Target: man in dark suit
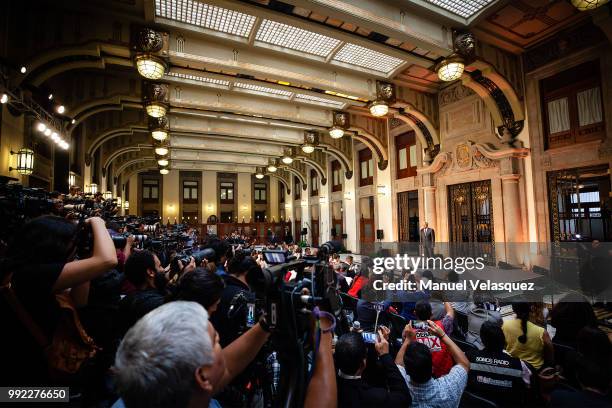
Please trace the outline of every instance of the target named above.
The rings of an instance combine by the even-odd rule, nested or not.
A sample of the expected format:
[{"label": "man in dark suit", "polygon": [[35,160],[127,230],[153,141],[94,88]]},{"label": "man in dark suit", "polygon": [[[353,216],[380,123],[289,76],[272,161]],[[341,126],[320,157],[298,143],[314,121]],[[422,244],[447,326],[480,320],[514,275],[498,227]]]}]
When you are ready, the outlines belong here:
[{"label": "man in dark suit", "polygon": [[428,222],[424,222],[424,227],[420,231],[420,243],[423,248],[423,255],[429,257],[433,256],[433,248],[435,244],[435,231],[428,226]]}]

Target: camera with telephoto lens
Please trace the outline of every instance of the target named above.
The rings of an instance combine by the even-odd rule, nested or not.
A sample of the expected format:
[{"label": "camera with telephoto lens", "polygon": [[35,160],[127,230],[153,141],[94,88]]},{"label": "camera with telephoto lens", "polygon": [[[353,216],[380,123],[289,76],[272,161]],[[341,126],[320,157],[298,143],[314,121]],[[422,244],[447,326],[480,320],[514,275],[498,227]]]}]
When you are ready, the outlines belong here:
[{"label": "camera with telephoto lens", "polygon": [[268,267],[254,269],[247,273],[247,282],[256,295],[255,305],[261,308],[259,312],[265,314],[267,324],[272,331],[271,340],[274,348],[278,353],[281,371],[286,370],[290,375],[282,375],[280,383],[280,395],[287,395],[290,401],[286,401],[286,406],[298,405],[303,401],[304,385],[299,379],[306,375],[305,370],[308,365],[306,356],[316,347],[310,342],[310,334],[315,310],[322,310],[332,314],[336,319],[338,331],[349,331],[348,322],[342,320],[342,305],[337,286],[337,275],[328,262],[328,257],[341,249],[341,242],[329,241],[320,246],[316,256],[306,257],[296,260],[281,251],[262,251],[268,264],[278,263]]}]

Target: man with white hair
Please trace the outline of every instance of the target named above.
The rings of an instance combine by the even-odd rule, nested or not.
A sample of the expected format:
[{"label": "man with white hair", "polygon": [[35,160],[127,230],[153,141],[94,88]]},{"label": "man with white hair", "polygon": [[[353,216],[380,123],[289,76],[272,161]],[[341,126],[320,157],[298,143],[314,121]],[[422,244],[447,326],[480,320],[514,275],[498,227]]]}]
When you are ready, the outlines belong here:
[{"label": "man with white hair", "polygon": [[213,325],[208,323],[208,312],[199,304],[194,302],[174,301],[159,307],[144,316],[127,332],[118,349],[115,360],[115,373],[117,389],[121,399],[112,407],[147,408],[175,407],[179,408],[196,407],[220,407],[211,397],[226,385],[252,361],[270,334],[259,323],[229,345],[225,349],[221,348],[218,335]]},{"label": "man with white hair", "polygon": [[[115,380],[120,398],[112,408],[185,408],[198,407],[221,408],[212,396],[225,386],[251,362],[267,339],[269,335],[260,322],[222,350],[217,332],[208,321],[208,313],[199,303],[185,301],[174,301],[157,308],[145,315],[127,332],[118,349],[115,361]],[[315,358],[315,367],[306,392],[303,408],[335,407],[337,403],[337,394],[335,372],[332,351],[333,324],[328,317],[321,316],[318,328],[319,345]]]}]

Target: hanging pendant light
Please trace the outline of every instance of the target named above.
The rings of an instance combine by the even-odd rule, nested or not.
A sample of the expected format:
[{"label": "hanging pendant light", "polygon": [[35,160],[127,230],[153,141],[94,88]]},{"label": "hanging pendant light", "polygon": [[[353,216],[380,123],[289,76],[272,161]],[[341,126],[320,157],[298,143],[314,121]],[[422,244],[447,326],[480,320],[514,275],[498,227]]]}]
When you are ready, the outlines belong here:
[{"label": "hanging pendant light", "polygon": [[154,118],[160,118],[166,115],[168,108],[169,101],[168,88],[168,84],[162,83],[144,82],[143,99],[145,109],[148,115]]},{"label": "hanging pendant light", "polygon": [[145,104],[145,108],[148,115],[154,118],[159,118],[165,116],[167,112],[167,107],[165,104],[157,102],[149,102]]},{"label": "hanging pendant light", "polygon": [[160,146],[155,147],[155,154],[160,156],[164,156],[168,154],[169,152],[169,150],[167,146],[162,145]]},{"label": "hanging pendant light", "polygon": [[385,101],[381,100],[375,100],[370,106],[370,113],[374,116],[379,117],[383,116],[387,114],[389,110],[389,107]]},{"label": "hanging pendant light", "polygon": [[159,158],[157,162],[159,166],[164,166],[164,167],[169,165],[169,160],[165,158]]},{"label": "hanging pendant light", "polygon": [[347,113],[340,111],[333,111],[333,122],[332,126],[329,130],[329,134],[331,138],[336,139],[342,138],[345,132],[349,127],[349,117]]},{"label": "hanging pendant light", "polygon": [[158,118],[154,118],[149,115],[149,121],[148,126],[152,136],[154,140],[162,142],[168,138],[169,126],[168,117],[164,116]]},{"label": "hanging pendant light", "polygon": [[165,175],[167,175],[169,172],[170,171],[166,168],[162,168],[159,170],[160,174]]},{"label": "hanging pendant light", "polygon": [[135,42],[134,47],[137,51],[135,58],[135,65],[140,75],[148,79],[155,80],[161,79],[167,70],[167,63],[161,55],[167,53],[167,40],[165,43],[162,33],[156,31],[150,28],[144,28],[139,31],[135,37]]},{"label": "hanging pendant light", "polygon": [[444,59],[436,66],[436,70],[439,78],[443,81],[450,82],[458,79],[462,76],[465,66],[465,62],[463,58],[457,54],[454,54],[449,57]]},{"label": "hanging pendant light", "polygon": [[165,73],[166,69],[166,64],[162,59],[147,53],[143,53],[136,56],[136,66],[139,74],[148,79],[157,80],[162,78]]},{"label": "hanging pendant light", "polygon": [[390,105],[395,102],[395,90],[393,84],[386,82],[376,80],[376,98],[370,105],[370,112],[373,116],[378,117],[384,116],[388,113]]},{"label": "hanging pendant light", "polygon": [[314,132],[308,132],[308,131],[304,133],[304,142],[301,146],[302,151],[307,154],[312,154],[315,150],[317,144],[318,146],[318,135]]},{"label": "hanging pendant light", "polygon": [[273,173],[277,171],[278,167],[277,161],[274,159],[270,159],[267,169],[269,172]]},{"label": "hanging pendant light", "polygon": [[258,179],[263,179],[264,177],[264,173],[263,168],[259,167],[257,167],[255,177]]},{"label": "hanging pendant light", "polygon": [[609,2],[609,0],[571,0],[571,4],[577,9],[580,11],[584,11],[591,10],[595,9]]},{"label": "hanging pendant light", "polygon": [[283,152],[283,157],[282,155],[281,161],[285,164],[291,164],[293,161],[294,160],[292,156],[293,156],[293,152],[291,148],[285,148]]}]

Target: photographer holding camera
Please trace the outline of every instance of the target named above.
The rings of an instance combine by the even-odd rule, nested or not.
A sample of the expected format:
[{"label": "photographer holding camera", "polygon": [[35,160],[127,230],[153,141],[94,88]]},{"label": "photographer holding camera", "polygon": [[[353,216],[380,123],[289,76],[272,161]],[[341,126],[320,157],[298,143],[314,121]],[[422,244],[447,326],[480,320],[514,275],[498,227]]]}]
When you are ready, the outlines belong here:
[{"label": "photographer holding camera", "polygon": [[[87,305],[90,281],[116,266],[117,258],[114,245],[102,219],[97,217],[89,218],[80,226],[66,219],[54,216],[41,216],[30,221],[17,230],[8,250],[9,257],[2,262],[2,309],[5,334],[10,333],[6,338],[9,342],[2,349],[3,375],[10,374],[9,378],[4,379],[3,385],[39,385],[52,383],[51,369],[56,374],[74,374],[85,360],[81,356],[68,356],[57,349],[62,345],[74,349],[79,342],[87,342],[86,334],[82,330],[75,308]],[[81,237],[80,228],[90,229],[93,240],[91,257],[75,260]],[[76,339],[68,334],[73,329],[77,331],[82,339]],[[63,336],[61,341],[57,336]]]}]

